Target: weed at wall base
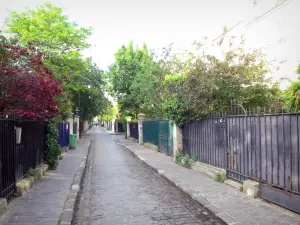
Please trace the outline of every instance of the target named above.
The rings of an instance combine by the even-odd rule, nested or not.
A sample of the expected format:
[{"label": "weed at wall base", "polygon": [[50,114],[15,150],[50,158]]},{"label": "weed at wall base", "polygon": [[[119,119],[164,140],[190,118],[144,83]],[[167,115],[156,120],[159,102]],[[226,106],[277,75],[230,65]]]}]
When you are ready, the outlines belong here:
[{"label": "weed at wall base", "polygon": [[191,168],[191,164],[197,161],[197,156],[195,155],[194,154],[192,158],[189,158],[189,155],[186,154],[186,155],[183,154],[183,150],[179,149],[181,150],[178,150],[175,154],[175,160],[174,158],[175,163],[183,167],[189,168],[189,169]]},{"label": "weed at wall base", "polygon": [[221,173],[217,173],[215,178],[215,182],[216,181],[220,183],[224,183],[225,179],[226,179],[224,175]]}]

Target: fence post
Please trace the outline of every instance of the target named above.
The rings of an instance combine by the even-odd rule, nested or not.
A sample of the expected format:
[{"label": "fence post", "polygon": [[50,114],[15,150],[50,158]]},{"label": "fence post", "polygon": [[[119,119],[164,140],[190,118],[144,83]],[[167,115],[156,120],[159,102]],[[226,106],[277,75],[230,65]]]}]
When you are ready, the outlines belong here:
[{"label": "fence post", "polygon": [[176,152],[183,149],[182,134],[182,129],[179,127],[174,123],[173,126],[173,156],[175,161],[175,158]]},{"label": "fence post", "polygon": [[79,139],[79,134],[80,130],[79,132],[80,127],[80,123],[79,119],[80,117],[76,115],[74,117],[74,122],[78,123],[77,124],[77,129],[76,130],[77,142]]},{"label": "fence post", "polygon": [[144,144],[143,137],[143,122],[145,119],[145,114],[138,114],[138,122],[139,138],[139,144]]},{"label": "fence post", "polygon": [[112,132],[116,132],[115,126],[116,120],[117,119],[113,119],[111,125],[111,130]]},{"label": "fence post", "polygon": [[69,128],[70,134],[73,134],[73,117],[71,117],[67,119],[67,121],[69,124]]},{"label": "fence post", "polygon": [[131,134],[130,133],[130,125],[131,117],[127,116],[129,117],[126,117],[126,124],[127,130],[126,128],[127,134],[127,138],[129,138]]}]

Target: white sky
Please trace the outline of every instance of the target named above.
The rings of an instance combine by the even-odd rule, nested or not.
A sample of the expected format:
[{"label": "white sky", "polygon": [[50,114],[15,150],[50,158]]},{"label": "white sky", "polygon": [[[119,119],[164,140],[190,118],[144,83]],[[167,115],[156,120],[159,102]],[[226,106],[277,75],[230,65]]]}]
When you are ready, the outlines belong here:
[{"label": "white sky", "polygon": [[[133,40],[135,44],[141,45],[145,42],[150,49],[160,48],[174,42],[174,48],[184,50],[190,47],[194,40],[199,40],[206,35],[211,41],[220,35],[225,25],[229,28],[242,21],[240,25],[227,34],[234,35],[246,34],[248,47],[265,48],[270,60],[276,60],[281,69],[270,74],[275,78],[286,76],[293,80],[297,78],[295,71],[300,59],[300,22],[300,16],[298,12],[300,8],[300,0],[281,0],[284,4],[262,20],[247,27],[248,22],[263,14],[276,5],[277,0],[256,0],[257,4],[254,5],[255,0],[126,0],[47,0],[57,6],[62,8],[71,21],[75,21],[82,26],[91,26],[95,29],[90,41],[93,47],[84,54],[91,57],[105,70],[114,60],[114,54],[121,45]],[[4,23],[5,18],[10,10],[23,11],[26,7],[33,8],[45,1],[42,0],[0,0],[1,5],[0,12],[0,25]],[[219,54],[215,50],[214,54]]]},{"label": "white sky", "polygon": [[[104,69],[114,60],[114,52],[123,44],[127,44],[131,39],[137,44],[147,43],[149,48],[160,48],[174,42],[175,48],[186,49],[194,40],[198,40],[205,36],[213,38],[218,36],[221,32],[224,25],[231,26],[243,18],[254,8],[252,0],[159,0],[90,0],[48,0],[48,1],[63,9],[72,21],[76,21],[79,25],[86,26],[92,26],[94,29],[94,33],[90,41],[93,46],[87,54],[92,56],[97,63]],[[44,1],[40,0],[0,0],[1,4],[0,13],[0,24],[3,24],[5,18],[10,10],[21,11],[27,7],[32,8]],[[273,2],[276,0],[267,0]]]}]

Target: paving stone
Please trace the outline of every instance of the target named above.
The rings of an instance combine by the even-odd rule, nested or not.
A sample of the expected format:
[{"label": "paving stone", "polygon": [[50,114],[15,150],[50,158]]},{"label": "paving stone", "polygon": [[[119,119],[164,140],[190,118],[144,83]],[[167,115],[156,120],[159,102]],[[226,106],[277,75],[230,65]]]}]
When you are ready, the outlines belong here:
[{"label": "paving stone", "polygon": [[[75,211],[74,225],[89,224],[87,225],[100,224],[110,224],[119,225],[123,224],[154,225],[183,224],[188,225],[192,224],[207,225],[225,224],[223,222],[164,178],[128,151],[115,143],[114,140],[119,136],[111,136],[102,131],[93,142],[92,147],[91,158],[88,162],[83,184],[83,190],[79,191],[80,200]],[[184,187],[185,191],[191,188]],[[207,213],[202,215],[202,211]]]},{"label": "paving stone", "polygon": [[[166,171],[162,175],[175,184],[182,188],[185,192],[190,192],[186,185],[190,186],[195,191],[192,197],[205,205],[208,209],[217,213],[220,218],[233,225],[253,225],[255,224],[264,225],[262,224],[271,225],[281,224],[286,225],[300,225],[300,215],[291,212],[278,206],[270,204],[258,199],[253,199],[249,198],[243,193],[226,184],[219,183],[210,178],[205,175],[198,172],[181,167],[172,162],[171,158],[160,153],[157,153],[150,150],[129,140],[126,140],[119,137],[118,142],[124,145],[131,152],[143,158],[146,163],[151,167],[161,171]],[[181,209],[174,210],[174,213],[180,213]],[[189,212],[193,212],[192,208]]]},{"label": "paving stone", "polygon": [[73,210],[71,209],[65,209],[67,210],[63,210],[62,214],[62,218],[61,216],[63,222],[69,222],[69,224],[72,220],[73,216]]},{"label": "paving stone", "polygon": [[[15,198],[8,206],[5,214],[0,217],[0,224],[3,225],[9,224],[10,225],[16,224],[23,225],[56,225],[59,218],[72,183],[75,174],[82,161],[82,158],[87,154],[89,143],[88,139],[84,139],[79,142],[76,150],[69,151],[60,162],[60,163],[57,169],[53,171],[48,170],[44,176],[27,192],[22,195],[22,197]],[[89,138],[89,136],[85,137]]]}]

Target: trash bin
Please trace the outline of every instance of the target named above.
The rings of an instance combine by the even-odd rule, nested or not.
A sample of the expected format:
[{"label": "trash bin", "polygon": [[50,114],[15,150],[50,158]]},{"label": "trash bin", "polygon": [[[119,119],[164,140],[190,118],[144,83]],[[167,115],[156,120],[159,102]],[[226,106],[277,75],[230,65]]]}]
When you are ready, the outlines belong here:
[{"label": "trash bin", "polygon": [[70,134],[70,145],[71,149],[76,149],[77,139],[77,135],[75,134]]}]

